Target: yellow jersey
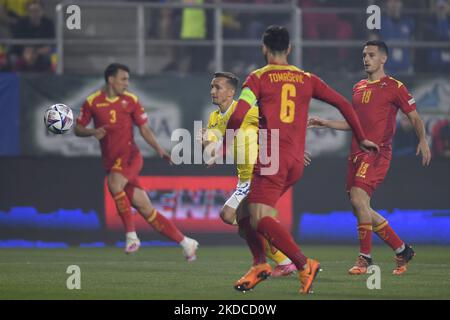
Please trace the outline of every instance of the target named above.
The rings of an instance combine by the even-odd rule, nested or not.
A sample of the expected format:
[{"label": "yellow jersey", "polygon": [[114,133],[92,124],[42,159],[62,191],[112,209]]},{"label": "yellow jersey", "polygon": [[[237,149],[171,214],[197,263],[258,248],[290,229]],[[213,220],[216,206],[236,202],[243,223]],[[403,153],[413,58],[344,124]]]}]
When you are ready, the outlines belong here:
[{"label": "yellow jersey", "polygon": [[[241,125],[238,135],[235,136],[234,141],[234,152],[236,163],[238,177],[240,181],[246,181],[251,180],[254,165],[256,161],[258,152],[258,132],[259,112],[258,107],[253,106],[246,115]],[[236,107],[237,103],[234,99],[232,103],[225,113],[221,113],[220,109],[213,111],[210,115],[208,125],[208,132],[207,136],[209,141],[216,142],[221,140],[225,133],[228,121]]]}]

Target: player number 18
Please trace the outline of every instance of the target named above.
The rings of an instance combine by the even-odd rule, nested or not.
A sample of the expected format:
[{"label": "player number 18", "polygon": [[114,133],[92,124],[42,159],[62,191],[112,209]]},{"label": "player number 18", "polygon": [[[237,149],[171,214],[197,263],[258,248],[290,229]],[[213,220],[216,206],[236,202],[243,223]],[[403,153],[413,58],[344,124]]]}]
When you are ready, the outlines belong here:
[{"label": "player number 18", "polygon": [[362,103],[366,103],[365,104],[369,103],[371,96],[371,92],[373,91],[369,90],[365,90],[363,93],[362,99]]},{"label": "player number 18", "polygon": [[295,103],[292,99],[296,97],[296,87],[292,84],[287,83],[282,86],[281,99],[280,118],[282,122],[287,123],[291,123],[294,121],[295,109]]}]

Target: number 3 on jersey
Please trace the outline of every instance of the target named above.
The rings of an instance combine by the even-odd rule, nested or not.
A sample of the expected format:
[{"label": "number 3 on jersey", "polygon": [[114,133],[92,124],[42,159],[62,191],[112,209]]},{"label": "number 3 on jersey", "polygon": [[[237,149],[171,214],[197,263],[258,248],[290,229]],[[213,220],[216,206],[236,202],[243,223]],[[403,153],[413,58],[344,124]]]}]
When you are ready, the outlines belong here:
[{"label": "number 3 on jersey", "polygon": [[285,84],[282,86],[281,99],[280,118],[283,123],[291,123],[294,121],[295,109],[295,103],[292,99],[296,97],[296,87],[292,84]]},{"label": "number 3 on jersey", "polygon": [[116,123],[117,119],[116,116],[116,110],[110,110],[110,123]]}]

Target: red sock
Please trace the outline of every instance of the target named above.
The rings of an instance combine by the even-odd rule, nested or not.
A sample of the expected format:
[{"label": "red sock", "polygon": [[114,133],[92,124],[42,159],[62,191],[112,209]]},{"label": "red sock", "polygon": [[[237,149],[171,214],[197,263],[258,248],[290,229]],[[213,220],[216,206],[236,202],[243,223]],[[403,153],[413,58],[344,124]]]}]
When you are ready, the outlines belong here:
[{"label": "red sock", "polygon": [[372,225],[369,223],[364,223],[362,224],[358,224],[358,227],[357,227],[360,245],[360,254],[370,257],[371,256],[372,238]]},{"label": "red sock", "polygon": [[374,227],[374,232],[387,244],[391,247],[394,251],[400,248],[404,243],[390,226],[387,220],[386,220],[379,224],[378,226]]},{"label": "red sock", "polygon": [[168,219],[161,214],[154,208],[152,212],[147,220],[148,223],[157,231],[168,238],[178,243],[180,243],[184,238],[184,236],[171,220]]},{"label": "red sock", "polygon": [[123,191],[122,191],[113,196],[118,211],[127,233],[130,232],[135,232],[135,229],[134,218],[131,211],[131,205],[129,200],[125,192]]},{"label": "red sock", "polygon": [[250,224],[250,217],[245,217],[239,221],[239,227],[243,232],[245,234],[245,238],[252,254],[253,258],[253,265],[261,264],[266,262],[264,244],[264,239],[258,232],[254,230]]},{"label": "red sock", "polygon": [[267,240],[287,256],[296,266],[298,270],[303,270],[307,262],[307,257],[303,255],[300,249],[289,232],[275,219],[269,216],[265,216],[259,221],[257,229],[259,233],[263,235]]}]

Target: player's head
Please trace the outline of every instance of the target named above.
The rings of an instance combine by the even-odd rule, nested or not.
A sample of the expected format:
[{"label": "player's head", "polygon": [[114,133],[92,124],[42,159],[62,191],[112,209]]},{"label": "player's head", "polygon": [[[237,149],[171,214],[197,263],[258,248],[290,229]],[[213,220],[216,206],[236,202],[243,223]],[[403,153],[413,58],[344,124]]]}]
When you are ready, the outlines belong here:
[{"label": "player's head", "polygon": [[377,40],[367,41],[363,50],[363,62],[366,73],[371,74],[375,73],[379,71],[384,71],[384,64],[386,63],[388,56],[388,48],[385,42]]},{"label": "player's head", "polygon": [[267,62],[269,59],[269,55],[276,56],[287,56],[291,50],[289,33],[286,27],[274,25],[270,25],[265,31],[262,38],[263,44],[263,53]]},{"label": "player's head", "polygon": [[237,89],[239,82],[239,78],[232,73],[228,72],[215,72],[211,84],[210,92],[212,100],[213,105],[223,106],[226,104],[230,104],[233,99]]},{"label": "player's head", "polygon": [[117,63],[111,63],[105,70],[104,75],[105,81],[108,87],[112,90],[114,94],[119,95],[124,93],[128,88],[130,75],[129,77],[129,68],[125,65]]}]

